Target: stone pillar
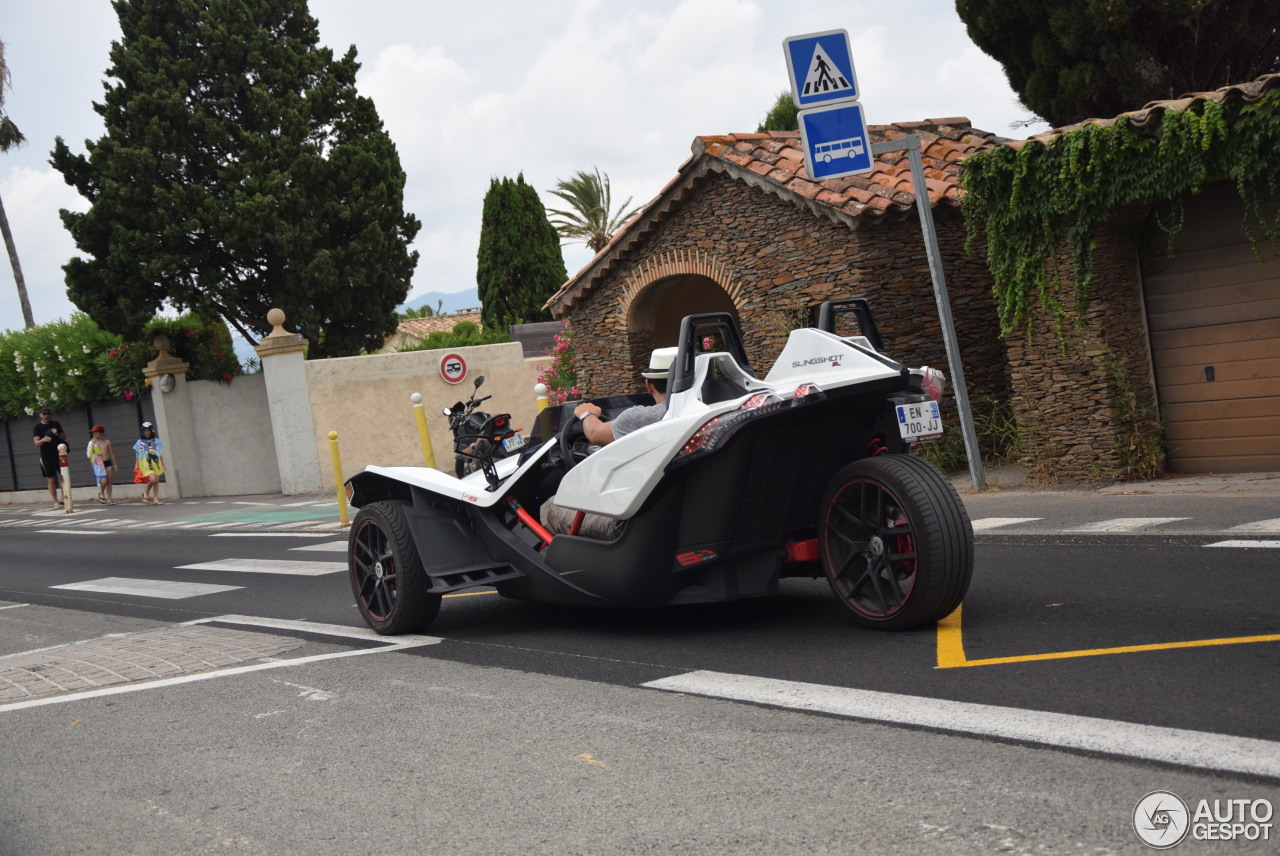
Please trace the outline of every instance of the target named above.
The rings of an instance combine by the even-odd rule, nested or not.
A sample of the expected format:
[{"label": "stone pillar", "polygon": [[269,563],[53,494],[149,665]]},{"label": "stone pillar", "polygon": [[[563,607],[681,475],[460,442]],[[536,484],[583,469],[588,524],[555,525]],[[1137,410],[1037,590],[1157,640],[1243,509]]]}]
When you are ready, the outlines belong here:
[{"label": "stone pillar", "polygon": [[196,423],[186,385],[186,374],[190,365],[169,353],[170,342],[167,336],[156,336],[153,343],[159,355],[144,367],[143,374],[151,380],[152,400],[156,416],[156,433],[164,446],[164,458],[166,463],[165,488],[169,498],[201,496],[204,490],[202,470],[195,428]]},{"label": "stone pillar", "polygon": [[266,318],[273,327],[272,332],[261,340],[255,349],[262,362],[282,491],[286,495],[320,492],[323,488],[314,424],[303,356],[307,341],[299,335],[284,330],[285,313],[277,308],[272,308]]}]

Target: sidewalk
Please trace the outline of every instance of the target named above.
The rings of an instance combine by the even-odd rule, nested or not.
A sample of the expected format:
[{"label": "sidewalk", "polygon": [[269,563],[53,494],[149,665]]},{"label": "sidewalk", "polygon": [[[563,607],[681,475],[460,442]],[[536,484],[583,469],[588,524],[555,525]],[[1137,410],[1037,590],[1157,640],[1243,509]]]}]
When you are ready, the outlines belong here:
[{"label": "sidewalk", "polygon": [[968,470],[949,476],[957,491],[966,496],[994,493],[1043,495],[1052,494],[1115,496],[1167,495],[1210,495],[1256,497],[1280,497],[1280,472],[1225,474],[1170,474],[1152,481],[1112,483],[1104,485],[1061,485],[1041,486],[1028,481],[1024,467],[1014,464],[986,468],[987,490],[980,492],[975,490]]}]

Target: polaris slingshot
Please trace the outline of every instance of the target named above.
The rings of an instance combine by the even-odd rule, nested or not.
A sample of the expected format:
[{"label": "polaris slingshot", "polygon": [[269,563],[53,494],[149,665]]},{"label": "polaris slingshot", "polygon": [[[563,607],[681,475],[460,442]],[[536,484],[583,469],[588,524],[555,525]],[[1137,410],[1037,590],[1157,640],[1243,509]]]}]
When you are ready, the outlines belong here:
[{"label": "polaris slingshot", "polygon": [[[865,299],[824,303],[816,327],[794,330],[776,361],[762,379],[752,370],[733,319],[725,312],[685,317],[669,378],[666,416],[603,447],[590,445],[570,404],[544,410],[522,455],[496,459],[482,455],[477,470],[460,479],[427,467],[369,467],[347,481],[356,514],[348,538],[349,575],[356,602],[366,623],[381,635],[420,631],[434,621],[445,593],[491,585],[503,596],[557,604],[641,609],[775,595],[782,577],[825,577],[857,625],[903,631],[936,622],[959,606],[970,582],[973,559],[972,526],[954,486],[931,465],[907,453],[909,442],[941,433],[933,369],[910,370],[886,356]],[[577,510],[574,532],[586,512],[617,520],[609,540],[548,532],[538,521],[539,506],[554,494],[558,505]],[[624,395],[595,400],[610,417],[635,404],[653,404],[649,395]],[[861,335],[837,336],[836,323],[847,316],[857,317]],[[709,335],[719,339],[721,350],[700,353],[695,345]]]}]

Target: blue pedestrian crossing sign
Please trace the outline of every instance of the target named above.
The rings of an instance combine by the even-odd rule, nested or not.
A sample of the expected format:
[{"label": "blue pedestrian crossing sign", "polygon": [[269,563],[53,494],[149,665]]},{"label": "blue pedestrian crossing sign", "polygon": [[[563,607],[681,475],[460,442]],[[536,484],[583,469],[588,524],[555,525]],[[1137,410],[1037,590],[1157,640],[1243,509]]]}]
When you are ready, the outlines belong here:
[{"label": "blue pedestrian crossing sign", "polygon": [[801,136],[810,177],[816,181],[866,173],[875,169],[868,131],[861,104],[854,102],[837,104],[800,111],[799,116]]},{"label": "blue pedestrian crossing sign", "polygon": [[818,33],[789,37],[783,43],[793,98],[798,110],[830,103],[857,100],[859,95],[847,30],[840,29]]}]

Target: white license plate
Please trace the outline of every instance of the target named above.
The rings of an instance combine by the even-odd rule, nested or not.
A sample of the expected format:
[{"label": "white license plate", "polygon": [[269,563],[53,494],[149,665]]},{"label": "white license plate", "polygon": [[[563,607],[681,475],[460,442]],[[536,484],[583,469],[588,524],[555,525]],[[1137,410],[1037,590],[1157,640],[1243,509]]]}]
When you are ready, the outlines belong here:
[{"label": "white license plate", "polygon": [[502,441],[504,447],[509,453],[520,449],[525,445],[525,440],[522,434],[516,433]]},{"label": "white license plate", "polygon": [[939,437],[943,434],[943,430],[938,403],[933,400],[896,406],[896,410],[901,438],[909,442]]}]

